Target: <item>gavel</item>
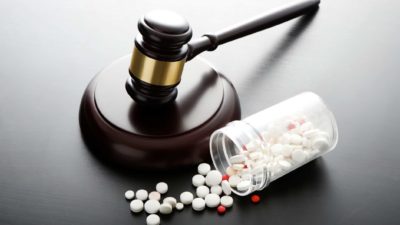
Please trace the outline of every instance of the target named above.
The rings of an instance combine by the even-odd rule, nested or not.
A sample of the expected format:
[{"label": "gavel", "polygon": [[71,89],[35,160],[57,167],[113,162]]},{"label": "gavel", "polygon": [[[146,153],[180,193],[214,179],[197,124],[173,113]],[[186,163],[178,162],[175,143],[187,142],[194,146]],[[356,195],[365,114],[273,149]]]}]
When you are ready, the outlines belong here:
[{"label": "gavel", "polygon": [[129,69],[130,76],[127,81],[125,86],[128,93],[138,104],[149,106],[162,106],[172,102],[176,99],[178,92],[176,87],[180,82],[182,73],[185,63],[189,61],[204,51],[213,51],[220,45],[254,33],[277,25],[312,11],[318,7],[320,0],[304,0],[289,4],[260,15],[238,24],[226,28],[215,33],[205,34],[198,39],[192,40],[192,29],[187,21],[181,16],[173,12],[164,10],[155,10],[148,13],[141,18],[138,23],[139,34],[135,37],[135,46],[133,52]]}]

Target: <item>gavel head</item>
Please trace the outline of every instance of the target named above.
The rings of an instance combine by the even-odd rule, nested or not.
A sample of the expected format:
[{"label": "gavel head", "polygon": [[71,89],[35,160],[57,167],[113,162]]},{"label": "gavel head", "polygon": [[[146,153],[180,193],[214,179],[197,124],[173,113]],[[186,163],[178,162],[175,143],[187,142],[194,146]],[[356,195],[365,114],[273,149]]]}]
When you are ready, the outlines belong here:
[{"label": "gavel head", "polygon": [[176,13],[164,10],[155,10],[148,13],[141,18],[138,23],[139,34],[135,37],[135,45],[132,56],[129,71],[130,77],[126,83],[126,89],[129,94],[137,103],[152,106],[158,106],[166,104],[175,100],[177,93],[176,87],[179,83],[188,52],[188,48],[187,44],[192,36],[192,30],[187,21],[182,17]]}]

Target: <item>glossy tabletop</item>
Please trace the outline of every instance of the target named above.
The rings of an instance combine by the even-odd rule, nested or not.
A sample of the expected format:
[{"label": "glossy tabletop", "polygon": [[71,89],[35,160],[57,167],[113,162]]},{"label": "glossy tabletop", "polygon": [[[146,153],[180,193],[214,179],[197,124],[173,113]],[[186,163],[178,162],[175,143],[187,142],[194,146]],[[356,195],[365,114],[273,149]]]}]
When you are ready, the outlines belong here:
[{"label": "glossy tabletop", "polygon": [[[151,190],[159,180],[166,181],[170,186],[170,195],[175,196],[186,190],[192,191],[191,177],[196,171],[196,167],[167,171],[124,170],[107,164],[98,159],[87,149],[80,132],[78,117],[80,100],[87,84],[95,74],[114,60],[132,51],[138,17],[153,9],[162,8],[174,10],[187,18],[193,29],[195,38],[206,32],[212,32],[290,1],[269,0],[239,1],[233,0],[205,1],[67,0],[2,0],[0,7],[0,224],[48,225],[113,224],[145,224],[145,213],[133,216],[123,196],[125,190],[144,188]],[[336,116],[339,128],[339,143],[334,151],[273,183],[260,193],[262,199],[259,205],[251,204],[249,198],[235,198],[234,207],[221,217],[213,209],[195,214],[190,208],[161,219],[162,224],[230,225],[249,224],[295,224],[299,225],[326,224],[400,224],[400,150],[399,146],[400,108],[400,2],[393,0],[371,1],[324,0],[315,15],[299,19],[219,47],[216,51],[201,55],[230,79],[236,88],[241,102],[243,118],[303,91],[312,91],[320,95],[328,104]]]}]

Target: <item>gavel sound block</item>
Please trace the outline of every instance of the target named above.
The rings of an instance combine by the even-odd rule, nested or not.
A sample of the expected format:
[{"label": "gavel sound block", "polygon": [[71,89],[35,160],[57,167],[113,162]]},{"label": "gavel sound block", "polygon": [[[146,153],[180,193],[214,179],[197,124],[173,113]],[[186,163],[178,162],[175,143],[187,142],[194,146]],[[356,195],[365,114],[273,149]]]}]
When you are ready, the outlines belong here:
[{"label": "gavel sound block", "polygon": [[191,42],[192,31],[187,21],[176,13],[160,10],[152,11],[141,18],[138,23],[139,34],[135,38],[134,54],[121,57],[99,73],[89,84],[83,96],[80,111],[80,123],[83,136],[93,153],[110,162],[129,167],[154,168],[163,168],[194,164],[209,159],[209,137],[213,131],[234,120],[240,119],[240,104],[234,87],[225,76],[221,74],[206,61],[195,56],[202,52],[215,50],[219,45],[279,24],[309,12],[318,7],[319,0],[307,0],[290,4],[213,34],[206,34]]}]

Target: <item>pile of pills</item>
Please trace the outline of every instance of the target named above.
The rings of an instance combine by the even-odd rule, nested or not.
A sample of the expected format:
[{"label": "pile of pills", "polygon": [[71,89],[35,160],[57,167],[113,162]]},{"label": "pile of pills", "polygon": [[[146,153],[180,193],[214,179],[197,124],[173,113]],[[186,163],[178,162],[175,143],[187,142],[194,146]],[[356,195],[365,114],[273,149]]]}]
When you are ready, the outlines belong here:
[{"label": "pile of pills", "polygon": [[144,210],[148,215],[145,222],[149,225],[160,225],[160,218],[158,214],[171,214],[175,208],[177,211],[183,210],[184,206],[191,206],[194,211],[203,211],[206,207],[211,208],[217,208],[217,212],[220,214],[224,214],[227,208],[232,207],[233,203],[233,198],[230,196],[231,192],[228,175],[222,175],[218,170],[211,170],[211,166],[206,163],[201,163],[198,167],[198,173],[192,177],[192,184],[195,188],[195,194],[189,191],[182,192],[179,197],[179,201],[173,197],[165,197],[161,202],[161,197],[168,192],[168,186],[165,182],[161,182],[156,185],[156,191],[149,192],[143,189],[138,189],[136,193],[132,190],[125,191],[125,198],[130,201],[130,210],[134,213],[139,213]]},{"label": "pile of pills", "polygon": [[260,174],[267,169],[272,181],[291,171],[313,159],[329,149],[329,135],[325,132],[314,127],[313,123],[305,119],[305,117],[299,117],[277,125],[270,126],[267,131],[262,133],[262,140],[253,140],[249,143],[243,146],[241,150],[229,158],[229,166],[226,170],[226,174],[229,175],[229,186],[240,192],[246,192],[252,185],[252,179],[256,174]]}]

